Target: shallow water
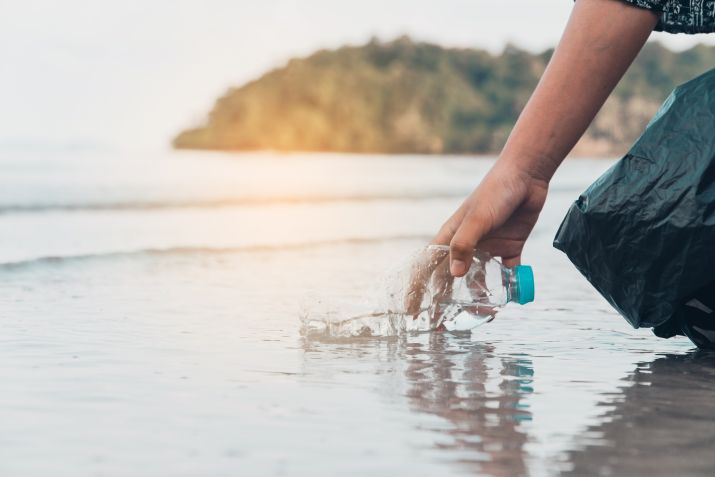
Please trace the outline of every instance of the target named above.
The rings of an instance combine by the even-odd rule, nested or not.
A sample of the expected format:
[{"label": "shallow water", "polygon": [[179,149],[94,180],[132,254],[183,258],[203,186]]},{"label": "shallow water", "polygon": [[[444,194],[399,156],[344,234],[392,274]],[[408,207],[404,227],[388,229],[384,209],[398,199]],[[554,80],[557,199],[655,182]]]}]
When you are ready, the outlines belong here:
[{"label": "shallow water", "polygon": [[581,190],[610,164],[606,161],[571,161],[558,173],[548,203],[523,258],[535,267],[537,302],[524,307],[510,306],[472,335],[425,333],[386,338],[312,339],[301,336],[299,314],[307,296],[324,296],[348,316],[385,269],[423,244],[489,166],[489,161],[468,158],[182,154],[150,155],[6,155],[0,159],[0,392],[0,476],[142,476],[402,475],[711,475],[715,460],[709,446],[712,436],[715,357],[697,353],[685,339],[659,340],[646,330],[632,330],[550,244],[564,211]]}]

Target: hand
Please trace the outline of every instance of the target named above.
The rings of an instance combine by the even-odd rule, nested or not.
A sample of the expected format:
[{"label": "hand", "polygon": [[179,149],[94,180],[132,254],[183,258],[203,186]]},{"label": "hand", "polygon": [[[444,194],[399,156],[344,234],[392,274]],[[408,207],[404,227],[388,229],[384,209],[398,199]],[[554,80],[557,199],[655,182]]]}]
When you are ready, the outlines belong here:
[{"label": "hand", "polygon": [[[415,261],[408,294],[406,298],[406,311],[416,317],[425,307],[424,299],[437,304],[442,297],[450,293],[453,276],[461,277],[466,274],[473,260],[476,248],[493,256],[501,257],[504,264],[511,267],[520,263],[523,246],[535,224],[547,196],[548,182],[517,167],[513,167],[503,162],[497,162],[481,183],[442,227],[432,243],[450,246],[449,262],[446,258],[446,252],[441,255],[428,249],[420,254]],[[425,297],[431,279],[433,297]]]},{"label": "hand", "polygon": [[534,226],[545,201],[548,190],[548,182],[514,166],[498,162],[453,215],[446,221],[433,241],[436,244],[450,244],[450,271],[453,276],[460,277],[466,274],[472,261],[476,248],[493,256],[501,257],[504,264],[510,267],[520,264],[521,254],[526,240]]}]

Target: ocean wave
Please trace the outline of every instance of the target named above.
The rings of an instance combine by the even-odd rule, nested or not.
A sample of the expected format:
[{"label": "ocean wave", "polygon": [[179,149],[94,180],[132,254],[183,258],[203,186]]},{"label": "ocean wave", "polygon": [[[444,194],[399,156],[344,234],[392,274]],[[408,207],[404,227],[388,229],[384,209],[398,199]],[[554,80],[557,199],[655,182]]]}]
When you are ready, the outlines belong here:
[{"label": "ocean wave", "polygon": [[0,262],[0,272],[50,265],[61,265],[96,260],[159,256],[218,255],[224,254],[293,251],[344,245],[371,245],[383,243],[405,241],[421,241],[425,243],[430,240],[431,236],[420,234],[406,234],[380,237],[350,238],[283,244],[259,244],[230,247],[183,246],[161,248],[147,248],[131,250],[123,250],[59,256],[41,256],[14,261]]},{"label": "ocean wave", "polygon": [[0,215],[36,213],[96,211],[146,211],[176,209],[210,209],[249,206],[292,205],[338,203],[355,202],[360,203],[390,201],[425,201],[447,199],[456,199],[466,196],[461,190],[459,193],[408,194],[389,194],[325,196],[283,197],[245,197],[210,199],[178,200],[133,200],[109,202],[66,202],[30,203],[0,203]]},{"label": "ocean wave", "polygon": [[[67,212],[153,211],[179,209],[215,209],[235,207],[283,205],[300,205],[342,203],[356,203],[410,201],[457,200],[465,197],[472,191],[459,189],[454,191],[405,191],[386,193],[298,196],[254,196],[215,198],[171,199],[162,199],[98,201],[39,202],[16,203],[0,201],[0,215]],[[583,190],[584,185],[555,185],[550,188],[552,192],[579,194]]]}]

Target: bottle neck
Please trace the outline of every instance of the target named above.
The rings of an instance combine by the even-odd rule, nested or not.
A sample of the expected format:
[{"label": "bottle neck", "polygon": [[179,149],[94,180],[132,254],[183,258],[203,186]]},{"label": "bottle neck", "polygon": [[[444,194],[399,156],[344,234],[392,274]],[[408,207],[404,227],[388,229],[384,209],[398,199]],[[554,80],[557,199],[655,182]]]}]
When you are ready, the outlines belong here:
[{"label": "bottle neck", "polygon": [[504,282],[507,292],[507,301],[519,303],[519,291],[517,279],[515,271],[511,268],[507,268],[504,272]]}]

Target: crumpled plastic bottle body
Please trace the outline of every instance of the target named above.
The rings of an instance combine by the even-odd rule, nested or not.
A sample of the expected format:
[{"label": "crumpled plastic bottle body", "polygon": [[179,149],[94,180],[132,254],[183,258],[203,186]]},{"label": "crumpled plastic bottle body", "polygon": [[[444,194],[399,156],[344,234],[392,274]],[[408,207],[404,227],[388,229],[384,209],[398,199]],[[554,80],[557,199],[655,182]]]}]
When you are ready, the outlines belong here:
[{"label": "crumpled plastic bottle body", "polygon": [[395,266],[380,280],[376,281],[376,286],[372,293],[367,293],[360,299],[340,300],[312,297],[306,301],[301,316],[303,334],[343,338],[348,337],[393,336],[405,333],[437,330],[457,332],[466,332],[492,320],[498,310],[509,301],[508,291],[505,284],[509,277],[510,270],[503,267],[501,263],[484,254],[476,256],[466,276],[454,279],[449,272],[449,248],[445,246],[431,245],[419,250],[402,263]]},{"label": "crumpled plastic bottle body", "polygon": [[[445,329],[449,331],[467,331],[489,322],[494,318],[499,308],[503,307],[509,300],[509,286],[510,270],[502,265],[499,261],[486,254],[479,253],[475,256],[468,272],[464,277],[454,278],[449,272],[449,246],[431,245],[422,252],[427,255],[422,261],[432,272],[426,282],[420,309],[427,313],[433,329]],[[419,275],[423,277],[428,273],[423,273]]]}]

